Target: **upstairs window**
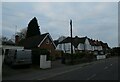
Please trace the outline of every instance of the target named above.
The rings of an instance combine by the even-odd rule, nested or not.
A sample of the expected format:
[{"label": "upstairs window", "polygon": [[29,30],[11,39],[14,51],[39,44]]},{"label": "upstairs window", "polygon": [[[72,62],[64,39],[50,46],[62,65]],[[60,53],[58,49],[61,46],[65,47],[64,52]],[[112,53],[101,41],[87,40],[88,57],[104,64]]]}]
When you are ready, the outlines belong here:
[{"label": "upstairs window", "polygon": [[49,44],[49,39],[47,39],[46,42],[46,44]]}]

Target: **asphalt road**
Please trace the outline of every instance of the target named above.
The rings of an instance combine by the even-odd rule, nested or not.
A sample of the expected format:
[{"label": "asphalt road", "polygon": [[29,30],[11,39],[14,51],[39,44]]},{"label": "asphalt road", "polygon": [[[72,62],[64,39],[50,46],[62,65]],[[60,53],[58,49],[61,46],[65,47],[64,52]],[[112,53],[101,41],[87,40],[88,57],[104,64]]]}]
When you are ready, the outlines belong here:
[{"label": "asphalt road", "polygon": [[43,70],[37,68],[36,70],[36,68],[32,69],[34,68],[18,69],[7,69],[7,67],[3,66],[3,75],[2,79],[5,80],[118,80],[118,72],[119,74],[118,69],[119,68],[118,65],[118,57],[112,57],[114,58],[110,58],[102,60],[95,61],[87,63],[75,65],[67,66],[62,65],[58,62],[56,62],[56,63],[51,69],[47,69]]},{"label": "asphalt road", "polygon": [[49,78],[43,79],[46,80],[119,80],[118,77],[118,58],[116,57],[111,58],[107,59],[98,61],[96,63],[85,66],[78,69],[74,68],[75,70],[70,71],[63,73],[60,74]]}]

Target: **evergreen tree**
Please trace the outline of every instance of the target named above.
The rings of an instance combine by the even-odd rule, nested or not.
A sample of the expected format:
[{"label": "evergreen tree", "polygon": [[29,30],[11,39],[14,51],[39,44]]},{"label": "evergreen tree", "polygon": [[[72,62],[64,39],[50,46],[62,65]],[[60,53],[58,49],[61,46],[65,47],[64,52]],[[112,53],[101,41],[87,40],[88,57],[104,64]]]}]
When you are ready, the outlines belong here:
[{"label": "evergreen tree", "polygon": [[28,38],[32,36],[39,35],[40,35],[40,31],[36,17],[34,17],[29,23],[27,29],[26,38]]}]

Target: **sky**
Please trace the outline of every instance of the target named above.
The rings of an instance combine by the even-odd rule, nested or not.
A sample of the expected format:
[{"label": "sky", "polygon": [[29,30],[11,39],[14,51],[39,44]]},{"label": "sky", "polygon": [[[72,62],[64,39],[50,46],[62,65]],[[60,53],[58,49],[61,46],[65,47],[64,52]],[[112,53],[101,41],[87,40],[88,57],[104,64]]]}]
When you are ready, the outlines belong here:
[{"label": "sky", "polygon": [[52,37],[54,40],[59,38],[61,36],[70,36],[70,24],[69,26],[70,19],[72,19],[73,25],[73,36],[77,36],[81,37],[86,36],[93,39],[98,40],[100,40],[106,43],[108,43],[109,46],[112,47],[118,46],[118,3],[116,2],[2,2],[2,35],[10,38],[14,35],[17,30],[18,33],[21,29],[26,28],[28,24],[33,17],[36,17],[38,21],[39,27],[42,34],[48,32],[49,32]]}]

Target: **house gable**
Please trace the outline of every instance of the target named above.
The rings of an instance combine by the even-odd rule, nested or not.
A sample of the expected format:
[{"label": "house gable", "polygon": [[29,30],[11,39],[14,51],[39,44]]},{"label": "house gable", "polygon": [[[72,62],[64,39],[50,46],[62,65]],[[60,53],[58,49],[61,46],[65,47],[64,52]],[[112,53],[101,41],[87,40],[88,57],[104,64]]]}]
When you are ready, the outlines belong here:
[{"label": "house gable", "polygon": [[90,45],[90,43],[88,39],[86,37],[85,42],[85,44]]},{"label": "house gable", "polygon": [[38,35],[30,37],[24,40],[23,45],[25,49],[28,49],[37,48],[39,43],[43,40],[46,35],[47,34],[42,34],[44,35]]},{"label": "house gable", "polygon": [[55,43],[54,43],[52,38],[51,37],[49,33],[47,33],[47,34],[44,38],[39,44],[38,47],[42,47],[40,46],[44,44],[45,47],[45,43],[47,46],[48,44],[52,44],[55,49],[56,47]]}]

